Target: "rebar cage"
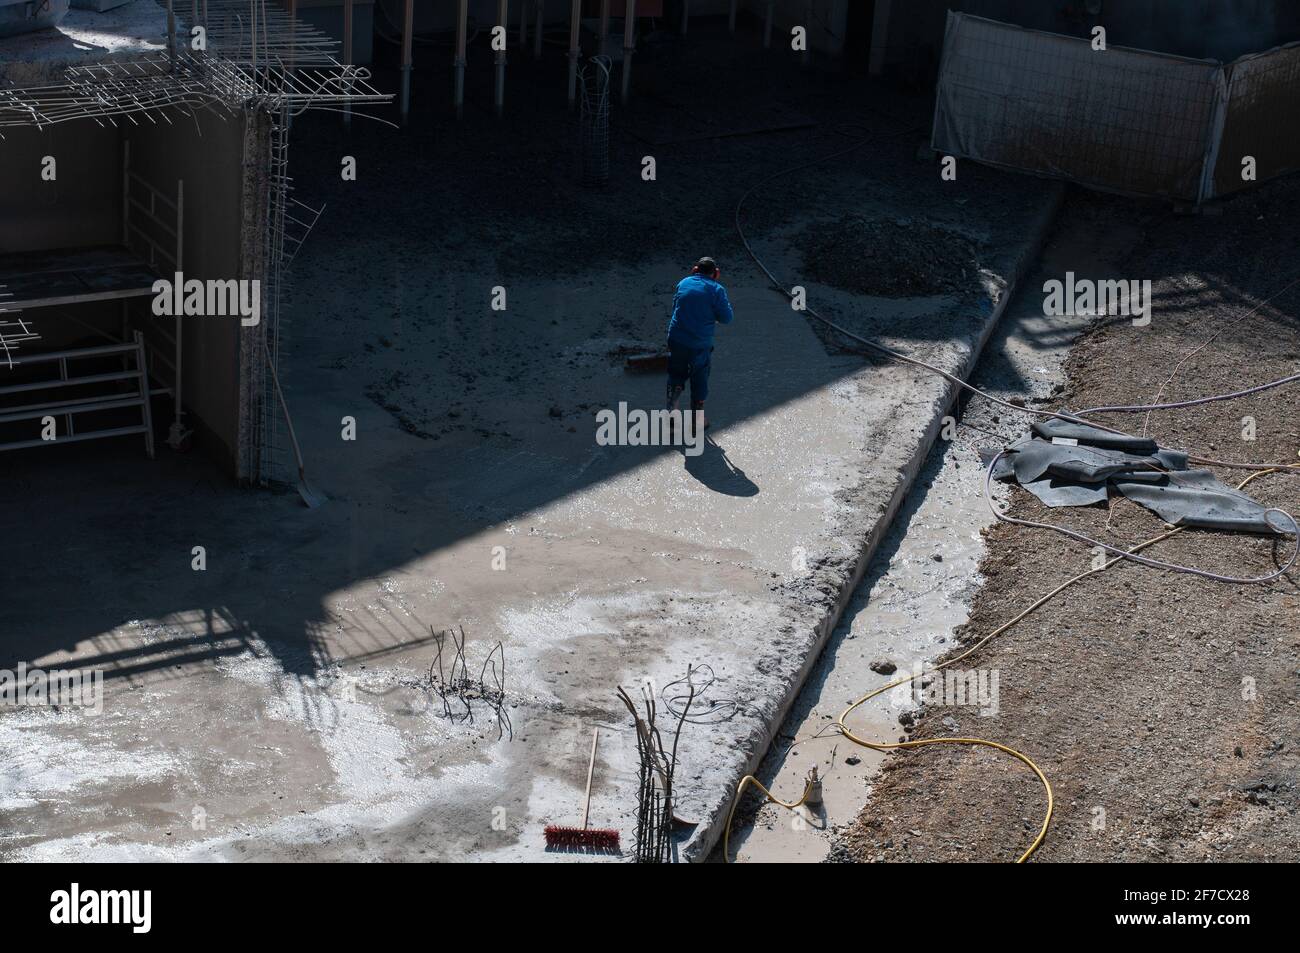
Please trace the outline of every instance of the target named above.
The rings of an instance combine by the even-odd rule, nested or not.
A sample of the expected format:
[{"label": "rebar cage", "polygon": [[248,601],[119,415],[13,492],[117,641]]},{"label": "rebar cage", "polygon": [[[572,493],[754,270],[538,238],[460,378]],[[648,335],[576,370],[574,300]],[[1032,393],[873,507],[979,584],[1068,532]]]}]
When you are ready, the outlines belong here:
[{"label": "rebar cage", "polygon": [[611,59],[607,56],[600,55],[590,58],[579,72],[581,95],[579,126],[579,161],[581,182],[587,186],[601,186],[609,180],[609,94]]}]

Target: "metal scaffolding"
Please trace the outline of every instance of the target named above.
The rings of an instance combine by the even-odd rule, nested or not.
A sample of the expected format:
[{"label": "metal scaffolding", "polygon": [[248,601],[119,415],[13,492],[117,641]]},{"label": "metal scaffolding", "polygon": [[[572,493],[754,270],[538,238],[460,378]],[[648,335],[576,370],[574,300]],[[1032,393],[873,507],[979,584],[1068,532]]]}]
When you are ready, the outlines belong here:
[{"label": "metal scaffolding", "polygon": [[0,136],[5,127],[47,125],[86,118],[102,121],[154,119],[156,112],[169,109],[224,109],[232,112],[253,109],[296,115],[308,109],[336,109],[388,102],[391,98],[372,87],[368,69],[340,63],[334,54],[337,44],[331,37],[261,0],[208,0],[194,4],[191,18],[173,17],[166,48],[66,67],[58,82],[28,87],[0,87]]},{"label": "metal scaffolding", "polygon": [[[243,116],[267,125],[269,139],[259,179],[265,183],[258,214],[263,215],[259,270],[263,286],[261,320],[254,333],[265,337],[246,350],[258,364],[250,368],[250,393],[261,403],[251,415],[253,450],[249,476],[263,485],[289,478],[293,472],[284,456],[284,425],[272,386],[285,337],[280,304],[286,293],[287,267],[321,212],[295,199],[288,169],[289,132],[293,118],[312,108],[365,117],[364,107],[392,100],[371,85],[369,69],[338,61],[336,40],[265,0],[191,0],[187,17],[175,7],[176,0],[158,0],[167,15],[165,46],[66,66],[57,77],[38,86],[0,85],[0,139],[8,127],[41,127],[83,119],[110,126],[166,123],[204,111],[230,117]],[[18,342],[35,337],[21,320],[0,315],[0,362]]]}]

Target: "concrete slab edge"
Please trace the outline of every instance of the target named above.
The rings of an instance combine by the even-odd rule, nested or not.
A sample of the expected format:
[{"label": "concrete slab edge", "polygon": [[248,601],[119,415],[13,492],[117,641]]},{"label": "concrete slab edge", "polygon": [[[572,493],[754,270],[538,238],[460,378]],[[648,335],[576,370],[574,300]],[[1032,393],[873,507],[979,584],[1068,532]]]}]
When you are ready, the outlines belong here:
[{"label": "concrete slab edge", "polygon": [[[777,707],[775,717],[769,720],[758,737],[752,736],[740,743],[752,751],[740,770],[728,779],[725,797],[679,848],[679,858],[688,862],[703,862],[722,838],[733,793],[741,778],[756,771],[764,758],[870,564],[882,539],[886,536],[896,515],[909,493],[941,430],[943,419],[956,404],[961,389],[950,383],[920,440],[900,473],[900,477],[885,509],[866,535],[851,572],[843,577],[837,589],[829,595],[830,603],[821,619],[814,626],[809,648],[801,665],[786,687]],[[993,332],[1024,277],[1037,261],[1064,198],[1065,186],[1059,183],[1052,191],[1035,220],[1028,239],[1012,268],[1007,285],[993,307],[965,361],[952,373],[966,381],[972,375]]]}]

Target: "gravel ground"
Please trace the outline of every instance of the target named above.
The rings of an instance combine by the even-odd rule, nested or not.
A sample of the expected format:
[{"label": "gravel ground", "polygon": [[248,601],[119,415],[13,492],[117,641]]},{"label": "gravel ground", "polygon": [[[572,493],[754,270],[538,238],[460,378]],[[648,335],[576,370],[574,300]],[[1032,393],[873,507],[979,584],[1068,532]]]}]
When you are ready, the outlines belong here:
[{"label": "gravel ground", "polygon": [[[1125,562],[1070,588],[959,666],[998,674],[997,715],[982,716],[974,706],[926,705],[903,737],[976,736],[1011,745],[1038,761],[1054,787],[1057,813],[1036,861],[1295,860],[1300,853],[1300,689],[1299,570],[1263,586],[1232,586]],[[1297,275],[1297,234],[1289,225],[1300,210],[1300,182],[1292,177],[1196,217],[1178,217],[1118,199],[1094,197],[1104,214],[1141,220],[1145,234],[1124,278],[1152,278],[1155,306],[1151,325],[1135,328],[1127,318],[1101,319],[1077,343],[1067,364],[1069,386],[1044,406],[1059,409],[1151,401],[1179,359],[1222,331],[1164,390],[1165,401],[1222,393],[1295,373],[1300,357],[1300,286],[1285,288]],[[891,754],[857,822],[844,832],[832,856],[849,861],[1013,860],[1030,844],[1043,815],[1043,788],[1023,765],[990,749],[937,745]],[[1236,461],[1294,461],[1300,446],[1300,391],[1292,385],[1250,398],[1155,414],[1149,431],[1164,444]],[[1000,524],[986,533],[988,548],[970,622],[955,632],[966,646],[1092,563],[1090,550],[1057,534]],[[1155,557],[1235,575],[1265,575],[1290,555],[1289,542],[1193,529],[1152,548]],[[1130,546],[1162,532],[1160,520],[1132,503],[1112,500],[1111,506],[1048,511],[1025,491],[1014,490],[1011,514],[1066,525],[1117,545]],[[1300,480],[1276,473],[1253,481],[1248,492],[1272,505],[1300,512]],[[1218,476],[1235,485],[1246,473],[1219,467]],[[1141,432],[1143,416],[1111,419]],[[1257,302],[1274,299],[1238,322]]]},{"label": "gravel ground", "polygon": [[960,233],[914,221],[879,221],[851,214],[836,221],[805,230],[801,243],[805,269],[809,277],[842,289],[862,294],[889,297],[905,297],[967,291],[972,286],[979,267],[975,250],[970,241]]}]

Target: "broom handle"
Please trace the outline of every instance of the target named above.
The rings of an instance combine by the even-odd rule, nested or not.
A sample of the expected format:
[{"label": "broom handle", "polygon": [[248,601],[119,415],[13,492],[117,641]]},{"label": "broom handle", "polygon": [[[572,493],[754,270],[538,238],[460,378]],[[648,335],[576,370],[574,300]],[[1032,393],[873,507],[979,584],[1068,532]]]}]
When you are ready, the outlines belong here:
[{"label": "broom handle", "polygon": [[589,761],[582,828],[586,830],[588,826],[592,783],[594,770],[594,763],[597,747],[598,736],[599,728],[593,729],[593,737]]}]

